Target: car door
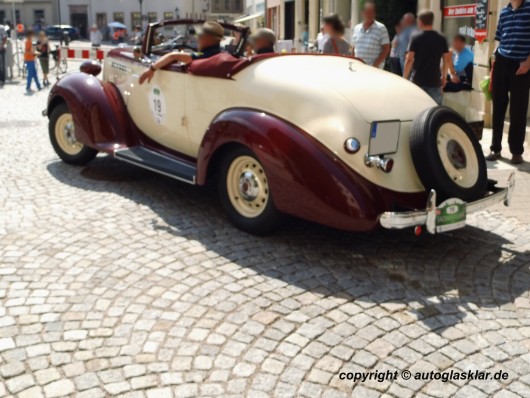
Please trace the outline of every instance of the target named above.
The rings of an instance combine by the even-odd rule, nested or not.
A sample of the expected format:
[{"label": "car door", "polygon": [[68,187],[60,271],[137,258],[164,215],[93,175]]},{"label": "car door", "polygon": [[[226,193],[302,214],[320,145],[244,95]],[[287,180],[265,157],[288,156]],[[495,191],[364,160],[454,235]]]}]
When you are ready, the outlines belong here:
[{"label": "car door", "polygon": [[156,72],[154,77],[150,83],[138,84],[138,79],[142,72],[147,69],[144,65],[137,65],[133,68],[133,79],[130,83],[130,91],[127,102],[129,113],[137,126],[150,138],[163,146],[186,155],[193,156],[188,135],[185,107],[186,93],[185,95],[186,80],[191,77],[178,67],[174,65],[171,70],[161,70]]}]

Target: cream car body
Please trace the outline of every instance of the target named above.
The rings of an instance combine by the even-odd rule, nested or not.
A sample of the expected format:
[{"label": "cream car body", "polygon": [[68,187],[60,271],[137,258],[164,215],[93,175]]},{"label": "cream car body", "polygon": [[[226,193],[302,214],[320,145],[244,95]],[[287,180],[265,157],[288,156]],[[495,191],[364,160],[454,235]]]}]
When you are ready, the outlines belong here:
[{"label": "cream car body", "polygon": [[[108,59],[105,65],[105,79],[116,83],[123,94],[131,116],[140,129],[153,139],[168,147],[196,158],[204,135],[214,117],[226,109],[242,107],[257,109],[290,121],[320,141],[357,172],[381,186],[399,192],[420,192],[424,190],[412,163],[408,142],[411,123],[418,113],[435,105],[434,101],[415,85],[391,74],[349,58],[317,55],[286,55],[260,61],[246,68],[229,79],[195,76],[185,73],[168,70],[159,71],[150,84],[138,85],[138,76],[145,68],[132,61]],[[392,174],[382,173],[379,169],[365,167],[364,154],[368,153],[371,124],[376,121],[401,121],[397,152],[389,155],[395,162]],[[163,118],[154,110],[150,94],[153,89],[160,89],[163,100]],[[344,142],[351,137],[357,138],[362,146],[360,151],[353,156],[344,150]]]}]

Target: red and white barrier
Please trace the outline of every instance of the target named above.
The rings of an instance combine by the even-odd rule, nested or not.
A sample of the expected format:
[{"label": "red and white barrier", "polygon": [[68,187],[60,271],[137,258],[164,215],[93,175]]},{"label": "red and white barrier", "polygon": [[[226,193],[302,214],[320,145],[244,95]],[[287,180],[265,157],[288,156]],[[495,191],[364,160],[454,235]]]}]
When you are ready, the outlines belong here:
[{"label": "red and white barrier", "polygon": [[89,59],[102,61],[105,57],[109,50],[101,49],[72,48],[70,47],[62,47],[60,51],[61,51],[61,58],[66,59],[64,58],[71,59],[78,59],[80,60]]}]

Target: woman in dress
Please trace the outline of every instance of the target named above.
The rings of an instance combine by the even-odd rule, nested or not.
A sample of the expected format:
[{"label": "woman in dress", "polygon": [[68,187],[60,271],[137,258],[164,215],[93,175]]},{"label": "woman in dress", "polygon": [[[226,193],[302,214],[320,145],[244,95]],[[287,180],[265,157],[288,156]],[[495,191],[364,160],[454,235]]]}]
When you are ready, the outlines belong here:
[{"label": "woman in dress", "polygon": [[43,74],[43,85],[46,86],[50,85],[48,80],[49,68],[49,42],[45,32],[40,30],[38,38],[37,45],[38,56]]}]

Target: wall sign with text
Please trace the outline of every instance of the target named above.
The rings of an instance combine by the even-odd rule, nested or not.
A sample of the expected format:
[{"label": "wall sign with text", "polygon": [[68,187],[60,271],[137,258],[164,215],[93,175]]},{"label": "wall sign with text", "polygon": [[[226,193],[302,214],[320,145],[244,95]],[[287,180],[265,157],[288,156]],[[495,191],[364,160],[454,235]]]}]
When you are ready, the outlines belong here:
[{"label": "wall sign with text", "polygon": [[475,39],[481,43],[487,38],[488,21],[489,11],[489,0],[477,0],[476,11],[475,37]]},{"label": "wall sign with text", "polygon": [[464,5],[448,6],[444,7],[444,18],[458,18],[475,17],[477,5],[475,4],[466,4]]}]

